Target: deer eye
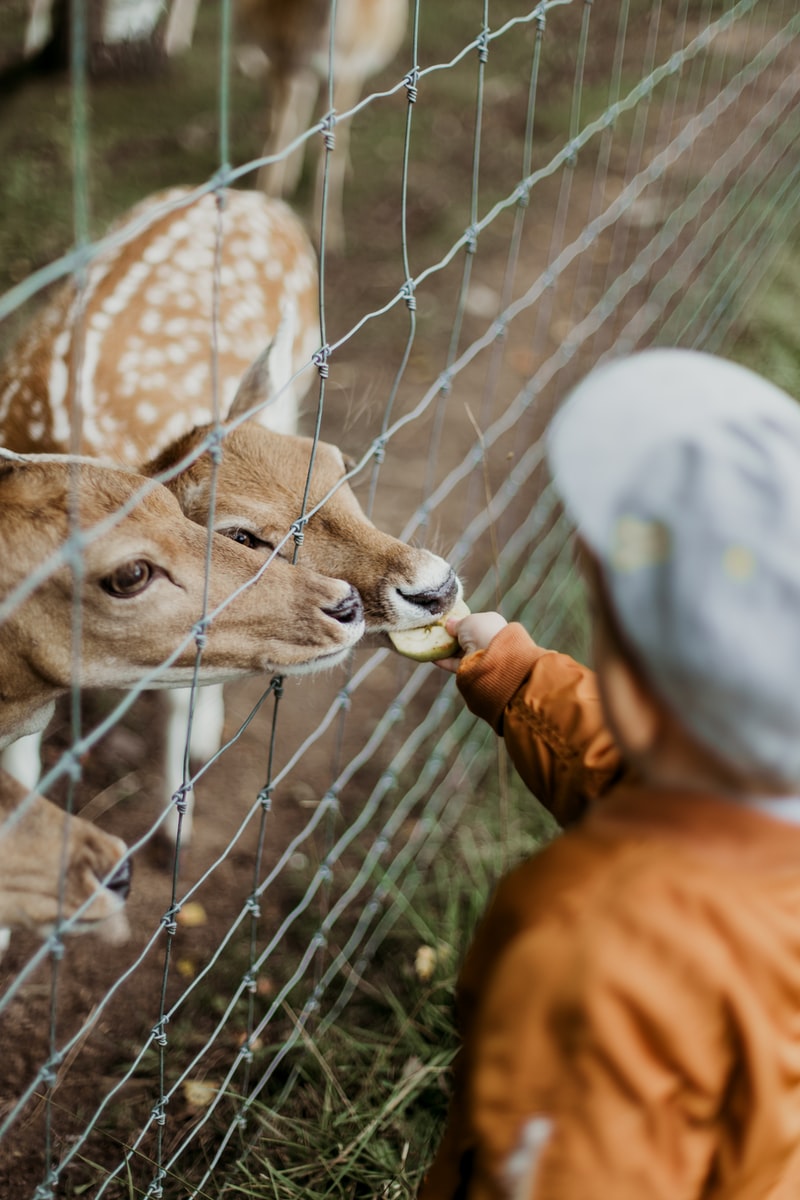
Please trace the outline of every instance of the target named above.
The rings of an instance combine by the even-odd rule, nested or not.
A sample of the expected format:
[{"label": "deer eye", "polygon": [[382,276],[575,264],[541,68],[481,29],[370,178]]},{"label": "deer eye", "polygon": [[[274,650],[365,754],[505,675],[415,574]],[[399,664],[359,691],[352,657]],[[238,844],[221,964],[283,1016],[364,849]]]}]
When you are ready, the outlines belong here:
[{"label": "deer eye", "polygon": [[101,587],[110,595],[124,598],[137,595],[147,588],[155,573],[152,564],[143,559],[130,561],[118,567],[100,581]]},{"label": "deer eye", "polygon": [[248,530],[243,528],[238,527],[226,530],[218,530],[222,535],[250,549],[259,550],[265,549],[270,551],[274,548],[271,543],[259,537]]}]

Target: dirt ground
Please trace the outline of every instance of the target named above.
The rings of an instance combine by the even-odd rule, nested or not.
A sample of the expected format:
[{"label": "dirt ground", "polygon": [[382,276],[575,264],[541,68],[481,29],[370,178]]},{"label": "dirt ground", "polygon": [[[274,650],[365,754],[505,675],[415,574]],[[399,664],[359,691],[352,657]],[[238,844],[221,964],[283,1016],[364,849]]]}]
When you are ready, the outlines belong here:
[{"label": "dirt ground", "polygon": [[[113,948],[89,939],[70,941],[60,964],[45,963],[29,976],[1,1016],[0,1119],[11,1109],[49,1054],[51,995],[57,980],[54,1046],[63,1046],[88,1021],[89,1027],[70,1048],[48,1093],[40,1085],[0,1146],[0,1195],[7,1200],[25,1200],[65,1154],[158,1022],[163,987],[168,1008],[216,955],[220,963],[184,1001],[167,1054],[168,1073],[176,1074],[205,1046],[230,997],[231,962],[246,967],[251,925],[245,921],[229,946],[224,942],[252,890],[261,811],[256,798],[267,777],[273,703],[271,697],[237,742],[199,781],[194,843],[180,855],[177,896],[202,906],[168,938],[161,921],[171,904],[172,876],[169,862],[148,843],[136,855],[128,944]],[[397,535],[432,490],[475,446],[484,431],[603,292],[611,273],[630,258],[662,217],[671,185],[668,180],[649,205],[633,205],[583,261],[507,332],[496,378],[483,357],[458,376],[446,399],[444,434],[436,442],[436,404],[392,439],[380,471],[374,510],[375,522]],[[296,837],[299,845],[262,899],[255,941],[261,949],[300,902],[315,868],[364,806],[397,749],[448,682],[428,667],[421,687],[376,752],[352,769],[340,794],[340,813],[304,834],[332,783],[363,749],[415,668],[390,653],[275,789],[265,823],[261,880]],[[380,308],[402,283],[396,167],[376,158],[374,145],[357,143],[347,195],[348,253],[325,263],[329,341],[336,341],[363,313]],[[158,805],[163,709],[152,692],[87,756],[74,807],[132,844],[144,837]],[[332,360],[321,435],[360,457],[377,433],[406,342],[410,317],[402,305],[346,342]],[[472,171],[472,113],[458,94],[423,131],[429,139],[412,175],[408,227],[413,273],[438,260],[467,205]],[[447,555],[469,520],[498,488],[542,426],[551,402],[613,338],[621,317],[562,367],[531,415],[503,437],[417,537]],[[578,235],[597,208],[597,150],[590,149],[570,171],[541,181],[526,214],[514,295],[531,285],[557,250]],[[94,1195],[106,1168],[115,1166],[158,1101],[158,1062],[152,1048],[98,1118],[97,1127],[60,1179],[56,1195]],[[395,403],[395,416],[411,410],[445,365],[465,261],[460,255],[419,290],[416,337]],[[482,166],[490,193],[518,171],[518,149],[524,132],[526,77],[489,75]],[[273,778],[323,720],[349,676],[343,669],[309,680],[287,681],[277,714]],[[479,240],[458,349],[482,335],[500,304],[514,213],[499,218]],[[276,989],[292,975],[331,897],[343,890],[364,853],[365,839],[358,839],[336,868],[330,889],[293,923],[258,979],[256,1015],[266,1012]],[[197,1062],[192,1078],[214,1080],[224,1074],[247,1027],[241,1002]],[[544,161],[564,136],[573,61],[542,113],[537,155]],[[266,680],[252,680],[228,689],[226,731],[232,736],[263,693]],[[601,87],[616,43],[615,24],[598,22],[586,87]],[[38,946],[32,936],[16,935],[0,966],[0,995],[5,994]],[[602,192],[603,205],[619,192],[630,169],[630,135],[612,145]],[[182,1092],[170,1106],[163,1144],[175,1147],[202,1113]],[[105,1196],[139,1195],[152,1177],[153,1135],[149,1134],[134,1158],[132,1191],[123,1177]],[[540,482],[534,477],[494,533],[502,545],[534,503]],[[468,594],[492,560],[488,536],[460,566]],[[641,68],[646,29],[633,20],[627,50]],[[108,697],[90,697],[85,704],[85,725],[91,728],[108,708]],[[52,728],[47,752],[53,761],[69,737],[63,717]],[[67,90],[64,78],[30,79],[25,94]],[[652,280],[631,290],[625,313],[636,311]],[[285,1018],[275,1018],[265,1039],[279,1045]],[[357,650],[353,670],[360,670],[372,650]],[[304,423],[312,428],[315,396],[312,391]],[[99,104],[115,83],[97,83]],[[357,493],[366,504],[369,480],[361,479]],[[412,829],[413,814],[398,835],[397,846]],[[125,974],[124,984],[106,1001],[107,991]],[[308,181],[298,203],[308,206]],[[359,186],[371,162],[370,183]]]}]

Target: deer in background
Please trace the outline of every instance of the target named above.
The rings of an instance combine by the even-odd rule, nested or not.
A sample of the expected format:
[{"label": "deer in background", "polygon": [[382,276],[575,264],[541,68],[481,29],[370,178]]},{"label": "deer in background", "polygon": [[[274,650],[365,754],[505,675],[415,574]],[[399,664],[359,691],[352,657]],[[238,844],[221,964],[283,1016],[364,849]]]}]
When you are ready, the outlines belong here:
[{"label": "deer in background", "polygon": [[[45,308],[0,368],[0,431],[9,446],[25,451],[59,448],[69,443],[71,405],[82,410],[81,449],[113,460],[140,463],[147,473],[165,479],[186,516],[242,545],[262,561],[283,541],[301,509],[311,457],[312,441],[284,432],[296,425],[298,392],[289,386],[318,344],[316,257],[296,218],[282,202],[235,190],[225,194],[219,305],[220,391],[234,396],[226,410],[220,461],[214,470],[208,452],[210,396],[212,258],[206,231],[216,229],[217,209],[211,196],[163,216],[164,194],[143,202],[130,215],[140,221],[150,207],[155,219],[121,248],[108,250],[94,264],[80,302],[86,336],[80,390],[77,383],[78,335],[67,318],[80,301],[70,283]],[[322,511],[307,521],[299,561],[321,573],[345,579],[361,593],[367,630],[374,634],[422,625],[451,608],[461,589],[450,564],[426,550],[410,547],[375,528],[343,479],[347,468],[337,447],[322,442],[317,447],[309,499],[312,508],[333,490]],[[204,687],[198,696],[189,754],[195,762],[214,753],[221,743],[223,712],[219,690]],[[164,776],[168,799],[182,773],[186,732],[186,693],[173,691]],[[246,367],[239,351],[252,352],[256,336],[269,347]],[[178,815],[173,811],[163,833],[172,834]],[[188,839],[192,828],[187,811],[181,834]],[[170,204],[189,193],[168,192]]]},{"label": "deer in background", "polygon": [[[329,79],[331,0],[236,0],[235,11],[238,33],[261,51],[268,62],[268,133],[263,155],[276,156],[311,126],[320,89]],[[408,18],[408,0],[337,0],[333,47],[333,110],[340,114],[357,105],[368,79],[388,66],[402,47]],[[349,120],[336,124],[336,142],[328,170],[327,247],[339,252],[344,246],[343,195],[345,175],[348,167]],[[260,168],[258,184],[268,195],[290,197],[296,189],[302,169],[304,146]],[[199,0],[173,0],[163,42],[168,55],[185,50],[191,43]],[[314,226],[320,227],[325,156],[318,163],[314,202]]]},{"label": "deer in background", "polygon": [[0,769],[0,956],[7,946],[9,930],[29,928],[46,937],[59,922],[67,933],[97,932],[104,941],[118,943],[126,939],[130,930],[124,908],[130,890],[131,864],[124,841],[102,831],[81,817],[69,815],[40,795],[30,796],[26,787]]}]

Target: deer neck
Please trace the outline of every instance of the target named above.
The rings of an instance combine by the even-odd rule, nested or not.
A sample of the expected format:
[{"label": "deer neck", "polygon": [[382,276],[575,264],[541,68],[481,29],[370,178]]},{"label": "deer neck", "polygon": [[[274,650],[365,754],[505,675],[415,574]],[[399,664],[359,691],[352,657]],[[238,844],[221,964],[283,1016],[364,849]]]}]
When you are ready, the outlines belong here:
[{"label": "deer neck", "polygon": [[21,661],[17,655],[8,655],[0,646],[0,749],[21,737],[43,730],[52,717],[57,696],[66,690],[36,676],[27,663]]}]

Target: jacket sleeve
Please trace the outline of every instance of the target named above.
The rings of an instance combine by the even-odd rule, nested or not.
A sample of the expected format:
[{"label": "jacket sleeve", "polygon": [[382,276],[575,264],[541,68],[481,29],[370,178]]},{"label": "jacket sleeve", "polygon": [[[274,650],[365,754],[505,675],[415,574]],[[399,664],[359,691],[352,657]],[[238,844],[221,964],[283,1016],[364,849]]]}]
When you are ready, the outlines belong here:
[{"label": "jacket sleeve", "polygon": [[672,929],[663,939],[622,927],[592,929],[589,939],[577,944],[568,926],[557,918],[530,929],[509,944],[488,987],[477,1019],[469,1117],[475,1133],[474,1155],[464,1200],[698,1200],[704,1195],[719,1143],[718,1115],[731,1070],[725,1013],[711,986],[704,986],[702,969],[684,959]]},{"label": "jacket sleeve", "polygon": [[489,648],[466,655],[457,672],[457,684],[470,710],[487,721],[504,740],[514,765],[527,786],[563,826],[579,818],[587,805],[605,793],[624,772],[620,752],[604,720],[595,673],[567,656],[537,646],[521,625],[512,622],[493,638]]}]

